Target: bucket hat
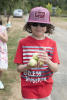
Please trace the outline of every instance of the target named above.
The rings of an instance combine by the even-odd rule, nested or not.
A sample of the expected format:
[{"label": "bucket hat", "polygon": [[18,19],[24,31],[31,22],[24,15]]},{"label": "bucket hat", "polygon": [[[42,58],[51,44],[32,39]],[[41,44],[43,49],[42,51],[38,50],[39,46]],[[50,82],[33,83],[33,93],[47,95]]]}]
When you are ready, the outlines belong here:
[{"label": "bucket hat", "polygon": [[31,10],[29,15],[28,22],[30,22],[43,23],[50,24],[50,12],[48,11],[49,10],[43,7],[34,7],[36,8],[32,8],[32,10]]}]

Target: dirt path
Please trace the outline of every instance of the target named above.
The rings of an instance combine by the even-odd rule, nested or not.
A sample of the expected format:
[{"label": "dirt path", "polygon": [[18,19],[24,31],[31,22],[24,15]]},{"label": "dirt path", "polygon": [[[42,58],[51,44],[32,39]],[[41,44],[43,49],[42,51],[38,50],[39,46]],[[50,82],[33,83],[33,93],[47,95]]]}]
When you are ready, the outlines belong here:
[{"label": "dirt path", "polygon": [[10,96],[8,100],[22,100],[21,91],[20,85],[21,87],[20,82],[20,80],[18,83],[18,81],[14,83],[13,83],[11,91],[12,95]]}]

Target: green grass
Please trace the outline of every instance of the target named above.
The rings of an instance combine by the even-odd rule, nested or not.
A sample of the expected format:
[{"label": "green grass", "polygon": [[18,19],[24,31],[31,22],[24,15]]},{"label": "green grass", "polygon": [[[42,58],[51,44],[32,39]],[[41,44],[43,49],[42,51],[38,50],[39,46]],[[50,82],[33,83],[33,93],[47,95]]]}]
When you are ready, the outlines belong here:
[{"label": "green grass", "polygon": [[60,21],[67,21],[67,17],[51,17],[51,20]]},{"label": "green grass", "polygon": [[63,20],[66,21],[67,21],[67,17],[64,17]]}]

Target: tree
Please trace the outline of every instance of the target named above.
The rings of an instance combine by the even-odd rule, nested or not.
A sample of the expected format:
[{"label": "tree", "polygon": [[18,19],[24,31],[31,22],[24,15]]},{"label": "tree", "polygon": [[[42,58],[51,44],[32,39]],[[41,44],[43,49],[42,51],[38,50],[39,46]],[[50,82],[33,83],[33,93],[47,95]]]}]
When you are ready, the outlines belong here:
[{"label": "tree", "polygon": [[46,5],[46,7],[50,12],[51,14],[52,12],[52,4],[48,3],[48,5]]},{"label": "tree", "polygon": [[30,9],[37,6],[41,6],[46,7],[46,6],[48,3],[52,4],[52,6],[56,7],[57,6],[62,9],[66,10],[67,8],[67,0],[0,0],[0,12],[1,14],[4,10],[5,9],[6,9],[8,14],[10,13],[11,14],[12,13],[14,9],[20,8],[24,10],[24,12],[28,10],[29,12],[30,10]]},{"label": "tree", "polygon": [[13,7],[14,9],[15,4],[19,1],[17,0],[0,0],[0,10],[1,14],[4,10],[5,8],[9,14],[10,12],[11,14]]}]

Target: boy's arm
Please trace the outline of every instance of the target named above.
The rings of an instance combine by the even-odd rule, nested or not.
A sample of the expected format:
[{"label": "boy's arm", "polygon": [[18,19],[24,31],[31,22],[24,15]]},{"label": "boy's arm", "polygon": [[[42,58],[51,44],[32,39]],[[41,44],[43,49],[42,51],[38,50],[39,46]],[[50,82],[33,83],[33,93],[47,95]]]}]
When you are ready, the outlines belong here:
[{"label": "boy's arm", "polygon": [[59,67],[58,68],[58,63],[53,63],[55,62],[51,61],[47,53],[45,52],[44,51],[43,55],[39,56],[39,61],[44,62],[44,64],[48,64],[49,69],[54,72],[57,72]]},{"label": "boy's arm", "polygon": [[31,66],[27,65],[29,64],[25,65],[21,64],[17,64],[17,71],[20,72],[24,72],[26,70],[30,69]]},{"label": "boy's arm", "polygon": [[51,71],[56,72],[58,71],[58,67],[59,68],[57,63],[54,63],[50,60],[49,59],[48,66],[51,70]]}]

